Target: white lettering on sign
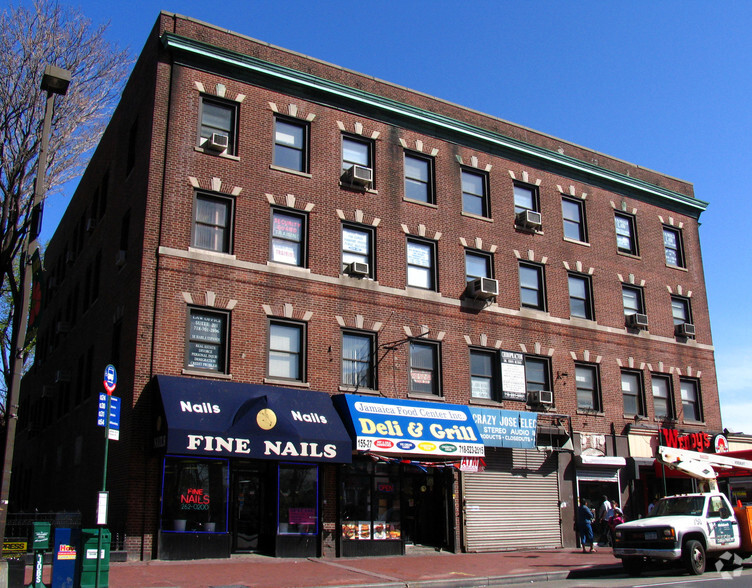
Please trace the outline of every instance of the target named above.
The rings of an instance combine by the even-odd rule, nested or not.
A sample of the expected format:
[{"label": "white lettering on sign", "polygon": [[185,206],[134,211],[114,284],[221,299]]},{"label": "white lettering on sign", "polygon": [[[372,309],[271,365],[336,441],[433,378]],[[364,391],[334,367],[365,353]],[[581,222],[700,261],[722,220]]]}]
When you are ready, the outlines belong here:
[{"label": "white lettering on sign", "polygon": [[188,435],[188,441],[187,450],[192,451],[223,452],[241,454],[248,454],[251,452],[249,439],[237,438],[227,438],[199,435]]},{"label": "white lettering on sign", "polygon": [[316,423],[327,424],[326,416],[315,413],[301,413],[300,411],[296,411],[292,410],[291,413],[293,420],[310,423]]},{"label": "white lettering on sign", "polygon": [[203,414],[217,414],[221,412],[221,410],[219,406],[215,404],[213,405],[207,402],[193,404],[187,401],[180,400],[180,407],[182,412],[187,412]]},{"label": "white lettering on sign", "polygon": [[311,457],[332,459],[337,456],[336,446],[332,444],[328,444],[324,445],[323,450],[319,450],[319,443],[300,442],[297,445],[292,442],[272,441],[266,440],[264,443],[264,455],[274,455],[286,457]]}]

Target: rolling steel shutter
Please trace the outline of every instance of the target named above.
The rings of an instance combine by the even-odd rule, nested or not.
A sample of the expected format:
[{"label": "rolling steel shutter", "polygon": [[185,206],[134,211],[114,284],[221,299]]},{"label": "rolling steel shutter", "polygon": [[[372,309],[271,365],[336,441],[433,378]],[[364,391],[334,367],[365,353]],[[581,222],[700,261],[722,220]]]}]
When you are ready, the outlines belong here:
[{"label": "rolling steel shutter", "polygon": [[526,548],[562,547],[560,520],[557,456],[534,450],[514,449],[486,449],[486,471],[478,473],[463,473],[464,525],[464,544],[467,551],[474,552],[508,550]]}]

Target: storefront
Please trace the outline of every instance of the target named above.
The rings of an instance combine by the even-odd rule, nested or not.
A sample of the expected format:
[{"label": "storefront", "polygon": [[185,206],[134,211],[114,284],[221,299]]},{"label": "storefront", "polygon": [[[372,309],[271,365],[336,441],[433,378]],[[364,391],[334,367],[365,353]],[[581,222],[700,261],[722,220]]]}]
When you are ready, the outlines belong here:
[{"label": "storefront", "polygon": [[622,494],[624,487],[624,481],[621,476],[626,464],[626,457],[617,454],[621,451],[614,436],[591,433],[580,433],[576,435],[579,441],[579,453],[575,456],[576,474],[576,490],[578,498],[585,498],[589,505],[597,511],[605,496],[612,502],[623,508]]},{"label": "storefront", "polygon": [[161,401],[154,446],[164,451],[159,540],[159,559],[189,559],[213,557],[229,557],[232,552],[261,552],[276,556],[303,557],[320,555],[322,530],[325,524],[323,491],[326,476],[333,477],[336,469],[325,465],[351,463],[352,442],[327,394],[314,391],[156,375],[155,382]]},{"label": "storefront", "polygon": [[557,454],[547,445],[547,450],[538,450],[538,413],[522,412],[488,408],[470,408],[486,448],[485,471],[462,473],[463,521],[463,542],[465,551],[475,552],[528,548],[562,547],[558,461]]},{"label": "storefront", "polygon": [[351,463],[340,468],[339,499],[340,556],[390,555],[403,554],[408,545],[424,545],[452,551],[456,550],[458,469],[463,459],[476,465],[484,455],[484,446],[467,406],[428,402],[390,399],[348,394],[334,397],[334,402],[354,440],[357,454]]}]

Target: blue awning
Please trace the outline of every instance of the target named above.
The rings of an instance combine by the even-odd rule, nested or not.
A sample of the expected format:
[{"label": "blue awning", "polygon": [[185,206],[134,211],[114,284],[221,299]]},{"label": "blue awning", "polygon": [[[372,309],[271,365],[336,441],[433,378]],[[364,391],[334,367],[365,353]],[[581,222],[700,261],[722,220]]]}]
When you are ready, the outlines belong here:
[{"label": "blue awning", "polygon": [[333,400],[354,440],[357,451],[394,455],[418,455],[440,457],[447,459],[466,457],[484,457],[484,444],[467,406],[432,402],[380,398],[351,394],[333,396]]},{"label": "blue awning", "polygon": [[337,413],[328,394],[316,391],[291,389],[259,385],[158,375],[155,379],[160,393],[165,423],[158,427],[158,435],[167,451],[174,454],[306,462],[350,463],[352,458],[352,441]]}]

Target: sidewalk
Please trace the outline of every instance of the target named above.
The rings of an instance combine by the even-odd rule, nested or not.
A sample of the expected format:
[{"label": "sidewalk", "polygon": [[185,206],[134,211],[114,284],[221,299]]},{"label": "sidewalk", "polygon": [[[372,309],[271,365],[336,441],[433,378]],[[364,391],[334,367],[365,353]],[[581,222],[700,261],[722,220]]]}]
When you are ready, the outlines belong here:
[{"label": "sidewalk", "polygon": [[[356,588],[459,588],[501,585],[519,582],[531,582],[620,573],[621,562],[614,558],[610,548],[603,547],[595,553],[584,554],[579,550],[569,548],[472,554],[456,554],[423,550],[396,557],[284,559],[253,555],[238,555],[228,559],[214,559],[187,561],[160,561],[111,563],[109,585],[115,588],[244,588],[312,588],[317,587]],[[31,569],[27,566],[26,575],[29,582]],[[47,581],[51,568],[45,566]]]}]

